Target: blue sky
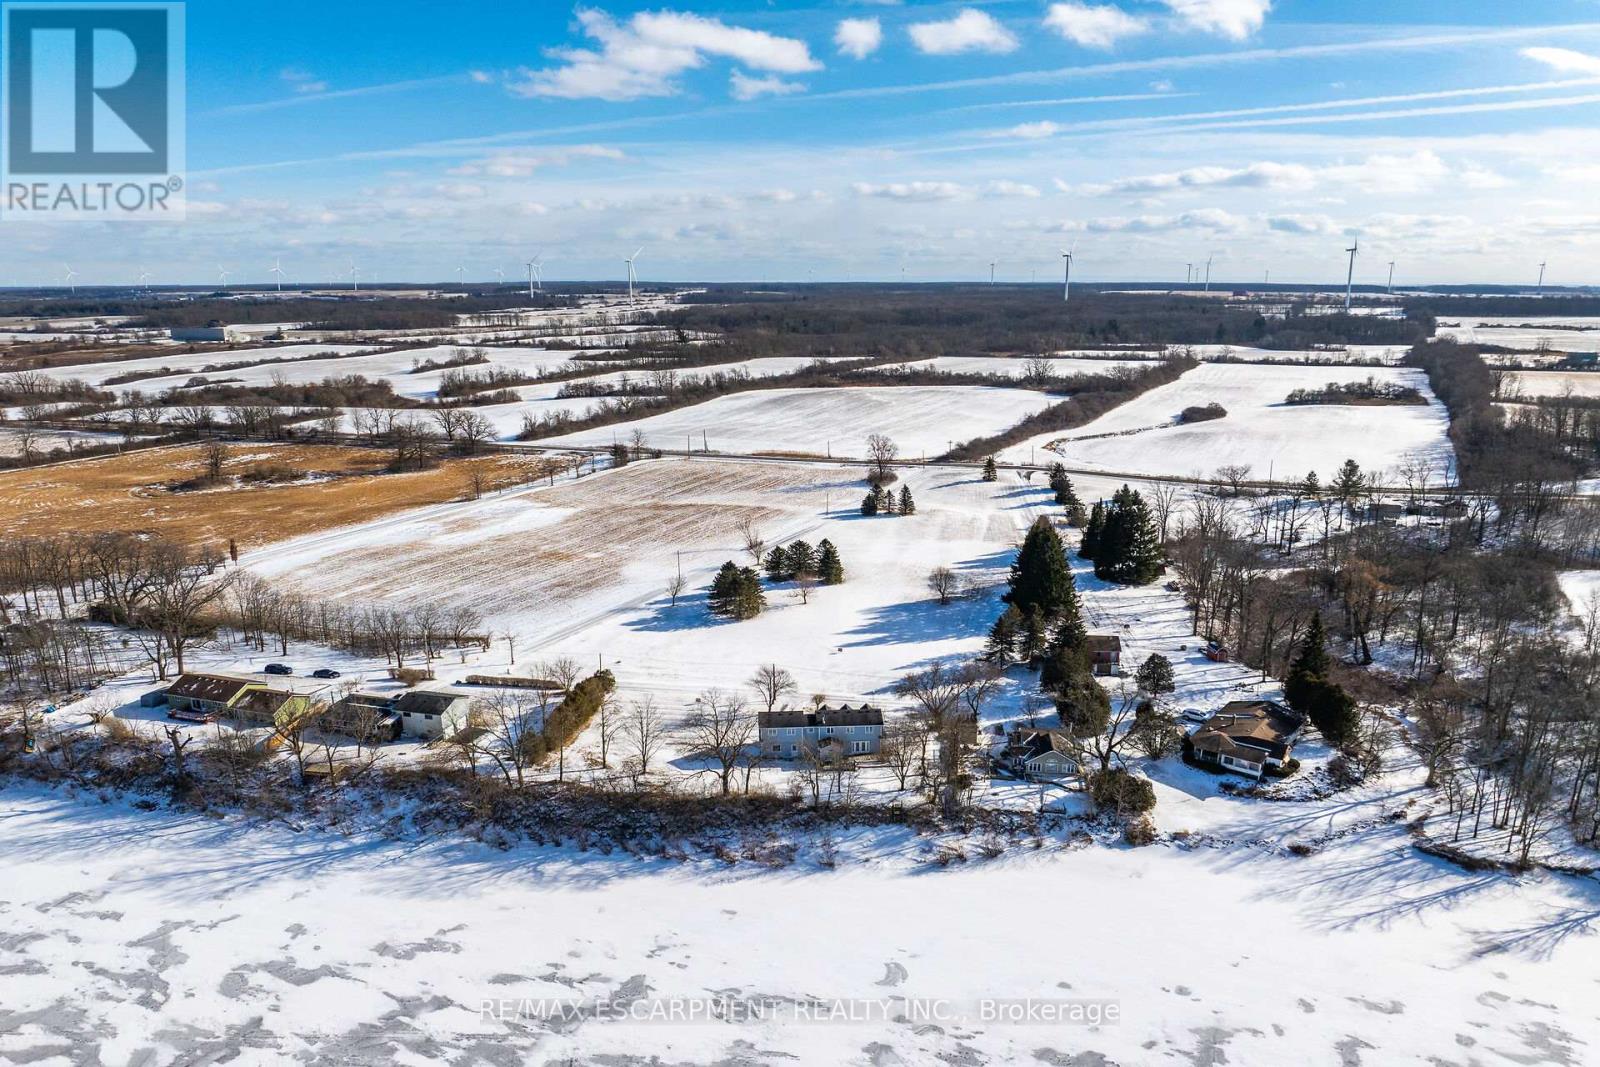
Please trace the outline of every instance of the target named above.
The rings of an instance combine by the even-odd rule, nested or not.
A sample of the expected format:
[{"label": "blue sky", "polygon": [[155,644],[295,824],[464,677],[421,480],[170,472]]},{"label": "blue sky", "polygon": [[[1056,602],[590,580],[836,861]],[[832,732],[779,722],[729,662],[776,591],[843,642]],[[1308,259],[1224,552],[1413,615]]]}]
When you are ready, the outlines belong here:
[{"label": "blue sky", "polygon": [[641,244],[644,279],[961,279],[1053,277],[1062,247],[1075,246],[1084,280],[1183,279],[1188,264],[1214,256],[1219,280],[1329,280],[1341,276],[1349,237],[1360,236],[1364,280],[1382,282],[1393,259],[1401,281],[1529,281],[1545,259],[1553,282],[1600,282],[1600,1],[1378,3],[1374,0],[1204,0],[726,3],[633,4],[342,2],[191,0],[187,9],[190,217],[182,226],[7,224],[0,236],[0,281],[55,282],[70,262],[84,282],[130,282],[144,267],[160,282],[205,281],[225,264],[237,279],[262,278],[277,257],[295,280],[328,280],[357,260],[366,279],[516,276],[531,253],[543,252],[549,278],[619,277],[622,258]]}]

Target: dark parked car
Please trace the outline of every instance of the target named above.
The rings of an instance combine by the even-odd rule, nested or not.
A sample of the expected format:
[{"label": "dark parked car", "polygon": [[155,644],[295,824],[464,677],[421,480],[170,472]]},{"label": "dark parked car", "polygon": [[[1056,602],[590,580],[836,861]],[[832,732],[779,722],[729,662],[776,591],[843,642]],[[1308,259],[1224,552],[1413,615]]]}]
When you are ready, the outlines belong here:
[{"label": "dark parked car", "polygon": [[293,667],[280,663],[273,663],[265,666],[264,673],[271,675],[292,675],[294,671]]},{"label": "dark parked car", "polygon": [[317,679],[336,679],[342,676],[340,671],[328,668],[323,668],[314,671],[312,676]]}]

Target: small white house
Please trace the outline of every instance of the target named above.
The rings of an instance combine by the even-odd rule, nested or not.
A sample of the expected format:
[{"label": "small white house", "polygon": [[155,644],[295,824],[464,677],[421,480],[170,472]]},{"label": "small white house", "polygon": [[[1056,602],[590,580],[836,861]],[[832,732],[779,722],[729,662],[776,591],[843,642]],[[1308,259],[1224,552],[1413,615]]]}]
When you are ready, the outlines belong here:
[{"label": "small white house", "polygon": [[1081,775],[1081,766],[1066,734],[1056,730],[1020,728],[1013,733],[1009,743],[999,756],[1000,764],[1013,773],[1028,780],[1060,782]]},{"label": "small white house", "polygon": [[412,690],[401,695],[393,706],[393,712],[399,717],[402,736],[426,739],[450,738],[467,726],[471,699],[464,695],[447,691],[425,690]]}]

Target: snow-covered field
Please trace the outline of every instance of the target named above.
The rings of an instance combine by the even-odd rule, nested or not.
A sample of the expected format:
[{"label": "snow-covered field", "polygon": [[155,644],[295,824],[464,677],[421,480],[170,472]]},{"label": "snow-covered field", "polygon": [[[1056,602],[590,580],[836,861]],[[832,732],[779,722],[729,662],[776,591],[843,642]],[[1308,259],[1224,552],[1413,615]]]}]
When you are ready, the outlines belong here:
[{"label": "snow-covered field", "polygon": [[99,433],[88,431],[56,430],[25,431],[18,428],[0,426],[0,457],[13,457],[22,455],[25,443],[34,454],[51,452],[52,450],[119,442],[124,438],[120,433]]},{"label": "snow-covered field", "polygon": [[[371,351],[374,346],[339,344],[296,344],[263,348],[211,349],[192,352],[178,352],[140,359],[46,368],[39,372],[58,381],[81,380],[97,388],[111,378],[118,378],[131,373],[146,373],[170,368],[177,373],[169,378],[140,379],[122,386],[108,386],[113,389],[137,389],[150,392],[175,384],[181,384],[207,365],[227,366],[267,359],[297,360],[323,354],[349,355]],[[266,382],[272,370],[277,369],[285,373],[298,364],[286,363],[229,372],[228,377],[242,377],[257,370]],[[298,366],[326,367],[342,361],[335,359],[318,359]]]},{"label": "snow-covered field", "polygon": [[1561,397],[1569,394],[1576,397],[1600,397],[1600,373],[1595,372],[1529,371],[1508,371],[1501,395],[1507,398]]},{"label": "snow-covered field", "polygon": [[1530,352],[1543,348],[1559,352],[1600,352],[1600,318],[1570,317],[1525,317],[1504,318],[1482,317],[1454,318],[1440,318],[1435,335],[1440,338]]},{"label": "snow-covered field", "polygon": [[1363,363],[1373,362],[1389,365],[1398,363],[1411,349],[1406,345],[1352,345],[1336,348],[1304,350],[1280,350],[1234,345],[1203,344],[1196,345],[1171,346],[1172,351],[1191,353],[1202,361],[1237,360],[1255,363],[1264,362],[1292,364]]},{"label": "snow-covered field", "polygon": [[856,387],[824,390],[778,389],[741,393],[621,425],[577,433],[551,441],[556,444],[605,445],[640,430],[649,444],[678,448],[687,438],[714,451],[788,453],[850,457],[865,457],[867,437],[884,433],[898,443],[902,458],[940,455],[956,443],[1004,430],[1061,399],[1032,391],[997,387]]},{"label": "snow-covered field", "polygon": [[[955,374],[977,374],[1011,378],[1023,378],[1029,371],[1030,360],[1025,358],[940,356],[917,361],[889,365],[879,369],[889,371],[905,368]],[[1060,377],[1075,375],[1097,375],[1110,373],[1113,369],[1126,366],[1137,367],[1149,366],[1151,359],[1119,359],[1043,357],[1054,375]]]},{"label": "snow-covered field", "polygon": [[[0,889],[0,1060],[33,1063],[357,1063],[494,1062],[540,1064],[1155,1064],[1585,1064],[1600,1044],[1592,923],[1600,902],[1592,879],[1467,874],[1412,852],[1402,826],[1382,817],[1406,804],[1413,776],[1329,804],[1234,805],[1210,837],[1140,849],[1065,847],[1059,838],[941,871],[922,863],[928,843],[905,834],[846,832],[837,870],[819,869],[811,847],[789,868],[685,866],[589,851],[306,831],[279,822],[150,811],[13,787],[0,794],[8,867]],[[1031,1004],[1033,1011],[1099,1012],[1094,1023],[999,1018]],[[1334,835],[1316,855],[1296,859],[1281,846]]]},{"label": "snow-covered field", "polygon": [[[1010,480],[986,484],[971,471],[917,470],[904,473],[919,506],[916,516],[863,519],[858,510],[865,488],[862,469],[698,460],[648,461],[586,479],[416,512],[375,524],[284,542],[244,557],[249,569],[308,594],[354,603],[400,604],[465,598],[486,616],[491,631],[518,633],[520,646],[590,661],[598,650],[636,683],[685,702],[710,685],[736,690],[763,659],[779,655],[806,693],[827,692],[833,699],[884,699],[895,678],[931,658],[970,656],[980,650],[1015,542],[1050,498],[1044,487]],[[843,586],[819,589],[802,605],[786,587],[771,591],[767,613],[741,625],[718,624],[706,613],[704,593],[716,569],[727,559],[749,561],[736,527],[743,518],[754,521],[770,544],[832,539],[843,557],[849,578]],[[929,569],[950,564],[983,589],[983,594],[940,608],[924,585]],[[681,564],[690,586],[675,608],[667,601],[666,586]]]},{"label": "snow-covered field", "polygon": [[[1437,467],[1451,461],[1447,413],[1428,388],[1423,372],[1403,368],[1316,367],[1204,364],[1171,384],[1154,389],[1070,433],[1046,435],[1006,451],[1009,458],[1026,458],[1030,449],[1049,446],[1068,467],[1165,476],[1210,475],[1224,465],[1249,465],[1253,477],[1295,478],[1315,469],[1324,480],[1349,458],[1368,471],[1391,471],[1412,456],[1427,456]],[[1362,381],[1369,377],[1416,386],[1428,399],[1427,405],[1286,405],[1284,399],[1295,388],[1313,389],[1332,382]],[[1189,425],[1174,422],[1183,409],[1215,402],[1228,410],[1225,418]]]}]

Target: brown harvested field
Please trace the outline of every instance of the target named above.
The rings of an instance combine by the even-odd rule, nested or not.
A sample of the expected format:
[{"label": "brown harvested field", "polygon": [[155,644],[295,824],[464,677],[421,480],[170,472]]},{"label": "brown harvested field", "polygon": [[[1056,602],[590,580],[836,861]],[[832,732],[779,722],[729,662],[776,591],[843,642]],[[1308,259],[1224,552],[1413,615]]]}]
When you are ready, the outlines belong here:
[{"label": "brown harvested field", "polygon": [[[367,521],[407,509],[462,499],[468,494],[472,471],[481,470],[487,490],[534,480],[545,473],[547,461],[535,457],[503,455],[445,461],[433,470],[398,474],[383,473],[389,453],[351,446],[230,445],[224,472],[232,484],[214,489],[175,492],[169,487],[203,475],[205,447],[186,445],[0,473],[0,536],[46,536],[69,532],[127,531],[157,533],[193,544],[224,544],[231,538],[242,548],[256,547],[296,536]],[[250,479],[269,469],[300,476],[284,484],[254,483]]]},{"label": "brown harvested field", "polygon": [[688,565],[746,559],[737,525],[747,518],[770,536],[793,539],[818,517],[828,499],[854,501],[862,483],[855,472],[705,461],[666,460],[635,464],[604,476],[405,518],[273,548],[248,560],[251,569],[307,595],[357,603],[431,601],[441,603],[462,595],[490,619],[538,610],[554,620],[581,602],[606,604],[606,590],[625,589],[638,582],[637,568],[658,576],[682,548]]}]

